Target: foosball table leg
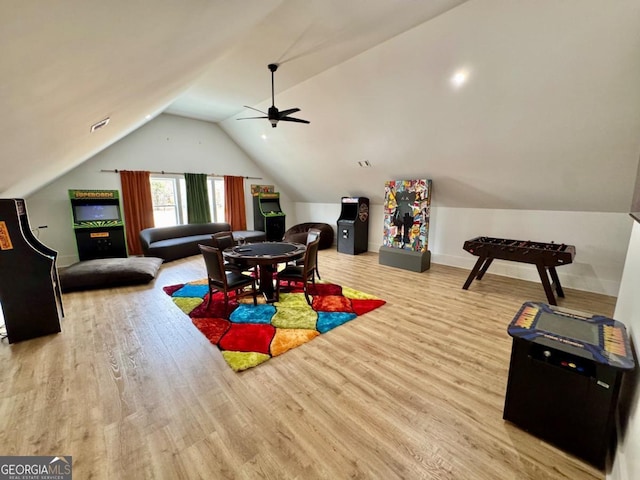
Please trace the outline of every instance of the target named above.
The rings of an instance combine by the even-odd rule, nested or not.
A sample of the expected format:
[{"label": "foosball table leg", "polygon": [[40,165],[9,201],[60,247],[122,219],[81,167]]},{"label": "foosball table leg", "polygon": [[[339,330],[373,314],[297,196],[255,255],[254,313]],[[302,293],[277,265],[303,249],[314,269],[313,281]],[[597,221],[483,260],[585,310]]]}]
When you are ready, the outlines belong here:
[{"label": "foosball table leg", "polygon": [[[463,287],[464,291],[468,289],[472,282],[476,277],[477,274],[479,280],[482,276],[478,274],[486,260],[490,264],[493,258],[488,258],[485,256],[480,256],[476,262],[467,279]],[[486,268],[483,269],[486,271]],[[488,264],[487,267],[488,269]]]},{"label": "foosball table leg", "polygon": [[557,305],[557,303],[547,273],[545,266],[540,264],[536,264],[536,267],[539,273],[540,278],[545,292],[547,297],[548,303],[551,305]]},{"label": "foosball table leg", "polygon": [[487,257],[485,261],[476,278],[477,280],[481,280],[491,264],[494,259],[493,257]]},{"label": "foosball table leg", "polygon": [[549,267],[549,273],[551,277],[552,282],[552,286],[555,285],[556,292],[558,296],[564,298],[564,293],[555,267]]}]

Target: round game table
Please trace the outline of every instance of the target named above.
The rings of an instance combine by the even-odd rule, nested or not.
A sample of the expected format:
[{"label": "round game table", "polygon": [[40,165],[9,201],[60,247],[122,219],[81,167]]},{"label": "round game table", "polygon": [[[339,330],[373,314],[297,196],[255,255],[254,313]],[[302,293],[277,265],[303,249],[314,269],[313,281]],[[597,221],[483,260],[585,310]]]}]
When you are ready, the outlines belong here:
[{"label": "round game table", "polygon": [[303,244],[290,242],[263,242],[242,245],[238,245],[223,251],[223,256],[230,261],[239,261],[254,266],[258,266],[259,272],[259,289],[263,294],[269,303],[275,301],[274,295],[273,274],[276,270],[279,263],[284,263],[302,258],[306,250],[306,246]]}]

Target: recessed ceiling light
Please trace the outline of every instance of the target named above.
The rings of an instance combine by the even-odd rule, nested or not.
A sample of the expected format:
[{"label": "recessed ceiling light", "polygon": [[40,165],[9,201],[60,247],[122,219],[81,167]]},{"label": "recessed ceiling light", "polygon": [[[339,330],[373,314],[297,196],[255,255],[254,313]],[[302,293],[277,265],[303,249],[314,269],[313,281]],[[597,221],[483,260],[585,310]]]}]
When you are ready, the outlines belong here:
[{"label": "recessed ceiling light", "polygon": [[267,135],[263,133],[261,136],[262,139],[265,140],[267,139]]},{"label": "recessed ceiling light", "polygon": [[146,120],[148,120],[152,118],[153,117],[149,114],[148,113],[145,117]]},{"label": "recessed ceiling light", "polygon": [[465,71],[458,71],[452,76],[450,80],[452,85],[456,88],[457,88],[463,85],[468,79],[468,73]]}]

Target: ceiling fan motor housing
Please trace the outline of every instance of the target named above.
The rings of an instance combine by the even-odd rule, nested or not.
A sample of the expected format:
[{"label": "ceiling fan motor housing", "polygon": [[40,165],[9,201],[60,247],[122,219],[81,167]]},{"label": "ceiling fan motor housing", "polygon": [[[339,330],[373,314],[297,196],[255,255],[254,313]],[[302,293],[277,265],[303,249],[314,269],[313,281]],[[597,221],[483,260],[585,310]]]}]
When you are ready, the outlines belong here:
[{"label": "ceiling fan motor housing", "polygon": [[268,119],[270,122],[272,126],[272,128],[275,128],[280,118],[279,114],[279,110],[275,106],[271,106],[268,110]]}]

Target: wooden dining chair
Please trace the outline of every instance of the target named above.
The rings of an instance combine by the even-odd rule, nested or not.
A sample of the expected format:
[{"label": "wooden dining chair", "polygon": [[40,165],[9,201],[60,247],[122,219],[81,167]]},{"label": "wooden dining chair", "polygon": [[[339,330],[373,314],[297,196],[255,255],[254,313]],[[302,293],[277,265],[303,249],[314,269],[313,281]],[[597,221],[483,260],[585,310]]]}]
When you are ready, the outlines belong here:
[{"label": "wooden dining chair", "polygon": [[209,297],[207,301],[206,307],[209,306],[214,291],[222,291],[224,295],[225,307],[224,314],[227,315],[228,307],[228,291],[236,291],[236,297],[240,296],[242,290],[247,286],[251,286],[254,305],[257,305],[257,298],[256,281],[254,277],[242,274],[241,272],[227,270],[224,264],[224,260],[221,250],[217,248],[199,244],[199,247],[204,259],[207,272],[209,291]]},{"label": "wooden dining chair", "polygon": [[[320,239],[321,231],[318,229],[312,228],[308,230],[306,240],[307,247],[309,244],[317,239]],[[292,265],[303,266],[304,264],[304,257],[295,261],[291,262]],[[318,267],[317,252],[316,254],[316,263],[314,271],[314,276],[315,274],[320,281],[321,279],[318,271]]]},{"label": "wooden dining chair", "polygon": [[[309,244],[317,239],[318,241],[320,240],[321,232],[320,230],[315,228],[310,228],[307,235],[306,245],[308,246]],[[318,270],[318,262],[317,255],[319,248],[316,251],[316,257],[314,271],[314,276],[315,274],[320,281],[321,279]],[[305,262],[303,260],[301,263]]]},{"label": "wooden dining chair", "polygon": [[236,242],[231,231],[220,231],[222,232],[217,232],[211,235],[213,242],[213,246],[222,250],[235,246]]},{"label": "wooden dining chair", "polygon": [[290,286],[293,282],[302,283],[306,301],[311,306],[311,302],[308,291],[308,286],[315,283],[315,276],[317,261],[317,253],[319,246],[320,239],[319,237],[307,245],[302,266],[292,265],[288,265],[281,271],[276,274],[276,301],[279,301],[280,283],[286,280]]},{"label": "wooden dining chair", "polygon": [[[217,248],[221,251],[236,246],[237,242],[235,240],[231,231],[221,231],[223,232],[218,232],[211,235],[213,247]],[[237,260],[229,261],[224,260],[225,270],[236,271],[240,273],[247,271],[253,271],[255,268],[243,262]]]}]

